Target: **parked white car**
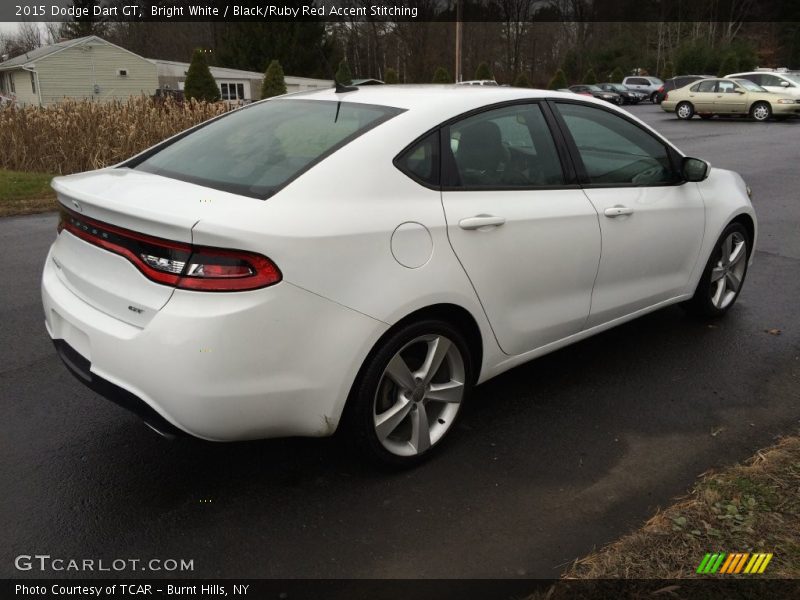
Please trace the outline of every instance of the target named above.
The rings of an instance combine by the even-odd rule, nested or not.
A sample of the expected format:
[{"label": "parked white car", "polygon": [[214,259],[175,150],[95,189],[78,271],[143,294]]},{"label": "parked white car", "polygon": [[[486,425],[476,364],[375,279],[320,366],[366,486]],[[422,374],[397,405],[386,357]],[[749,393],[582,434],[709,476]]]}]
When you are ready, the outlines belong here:
[{"label": "parked white car", "polygon": [[657,103],[658,91],[664,83],[662,80],[656,77],[648,76],[630,76],[623,79],[622,84],[628,88],[643,93],[652,103]]},{"label": "parked white car", "polygon": [[475,94],[454,86],[376,86],[343,93],[325,90],[270,99],[234,111],[169,140],[115,167],[53,179],[62,213],[57,236],[45,262],[42,290],[46,327],[67,367],[84,383],[140,415],[155,430],[221,441],[287,436],[328,436],[342,424],[365,456],[403,467],[429,456],[452,429],[471,388],[515,366],[655,310],[679,302],[698,313],[719,317],[731,308],[741,290],[756,239],[756,218],[741,176],[686,156],[643,122],[608,103],[567,93],[497,87]]},{"label": "parked white car", "polygon": [[792,96],[796,98],[800,98],[800,72],[793,72],[785,70],[774,70],[770,71],[761,70],[728,75],[725,78],[735,78],[748,80],[760,86],[770,92],[785,94]]}]

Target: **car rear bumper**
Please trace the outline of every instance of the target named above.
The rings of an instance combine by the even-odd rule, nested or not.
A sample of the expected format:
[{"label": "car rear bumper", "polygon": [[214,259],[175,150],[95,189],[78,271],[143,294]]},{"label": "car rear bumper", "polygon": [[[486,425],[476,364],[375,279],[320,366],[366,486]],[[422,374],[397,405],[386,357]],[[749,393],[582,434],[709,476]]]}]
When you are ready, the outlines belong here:
[{"label": "car rear bumper", "polygon": [[68,369],[87,386],[138,415],[153,428],[165,434],[184,433],[216,442],[273,437],[330,435],[335,431],[350,387],[368,352],[388,325],[285,282],[259,290],[235,293],[211,293],[176,290],[167,304],[141,329],[101,312],[77,296],[62,282],[49,253],[43,273],[42,296],[47,329]]}]

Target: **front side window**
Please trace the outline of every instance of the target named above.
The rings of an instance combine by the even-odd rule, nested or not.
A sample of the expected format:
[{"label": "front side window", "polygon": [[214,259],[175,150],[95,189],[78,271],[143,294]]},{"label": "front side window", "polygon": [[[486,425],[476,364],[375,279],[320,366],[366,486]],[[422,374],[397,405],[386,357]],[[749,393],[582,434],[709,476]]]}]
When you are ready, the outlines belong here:
[{"label": "front side window", "polygon": [[568,103],[556,103],[557,107],[574,141],[588,177],[589,183],[596,184],[660,185],[678,182],[665,144],[654,136],[621,117],[605,110],[588,106]]},{"label": "front side window", "polygon": [[720,93],[733,93],[737,90],[738,86],[734,82],[725,80],[718,81],[718,86],[717,91]]},{"label": "front side window", "polygon": [[272,100],[235,111],[206,125],[148,155],[124,166],[225,191],[258,198],[267,198],[312,166],[366,132],[402,112],[399,108],[354,103],[310,100]]},{"label": "front side window", "polygon": [[564,177],[554,141],[541,109],[537,104],[525,104],[494,109],[466,118],[446,128],[445,149],[452,153],[451,162],[456,170],[453,184],[458,187],[486,189],[509,188],[524,189],[534,187],[564,185]]}]

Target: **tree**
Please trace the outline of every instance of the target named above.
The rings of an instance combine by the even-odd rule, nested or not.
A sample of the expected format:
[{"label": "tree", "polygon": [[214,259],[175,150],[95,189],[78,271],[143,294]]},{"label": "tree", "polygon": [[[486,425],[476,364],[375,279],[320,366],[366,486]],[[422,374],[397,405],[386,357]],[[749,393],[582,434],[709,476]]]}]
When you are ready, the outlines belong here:
[{"label": "tree", "polygon": [[739,60],[736,54],[732,52],[728,52],[724,57],[721,63],[719,70],[718,76],[723,77],[731,73],[736,73],[739,69]]},{"label": "tree", "polygon": [[[325,23],[313,21],[286,21],[252,22],[216,22],[212,27],[215,46],[215,58],[219,66],[260,72],[264,73],[271,59],[278,60],[287,74],[298,76],[331,78],[333,68],[328,68],[328,62],[334,66],[341,56],[332,37],[326,32]],[[202,31],[201,24],[194,23],[190,26],[192,31]],[[176,30],[179,24],[170,22],[170,30]]]},{"label": "tree", "polygon": [[665,80],[673,78],[675,75],[675,70],[672,61],[667,60],[665,64],[664,68],[662,72],[661,79]]},{"label": "tree", "polygon": [[621,83],[625,76],[623,71],[618,65],[610,74],[608,78],[610,83]]},{"label": "tree", "polygon": [[399,79],[397,71],[390,67],[385,70],[384,79],[384,84],[395,84],[399,83]]},{"label": "tree", "polygon": [[569,81],[575,81],[579,76],[579,58],[577,52],[571,49],[567,51],[560,70],[565,74],[565,79]]},{"label": "tree", "polygon": [[99,0],[72,0],[72,4],[75,9],[77,14],[85,14],[88,10],[88,16],[84,17],[79,17],[73,20],[62,23],[59,29],[60,38],[73,39],[93,35],[104,35],[107,31],[107,24],[93,16],[94,9],[103,3]]},{"label": "tree", "polygon": [[548,85],[548,89],[553,90],[563,89],[568,87],[567,77],[562,69],[558,69],[553,77],[550,81]]},{"label": "tree", "polygon": [[597,78],[595,72],[593,68],[589,68],[589,69],[584,76],[582,81],[584,84],[591,85],[597,84]]},{"label": "tree", "polygon": [[215,102],[220,99],[220,92],[215,80],[210,71],[206,58],[207,51],[200,49],[196,49],[194,53],[188,70],[184,88],[184,94],[187,99],[194,99],[204,101]]},{"label": "tree", "polygon": [[274,58],[270,63],[266,71],[261,90],[261,95],[262,99],[285,94],[287,90],[284,78],[284,73],[279,61]]},{"label": "tree", "polygon": [[348,86],[352,83],[352,73],[349,66],[348,62],[344,58],[339,64],[338,68],[335,74],[335,81],[343,85]]},{"label": "tree", "polygon": [[475,72],[475,80],[490,80],[494,78],[488,64],[485,62],[481,62],[478,66]]},{"label": "tree", "polygon": [[519,73],[515,79],[513,83],[513,87],[529,88],[531,85],[530,81],[525,73]]},{"label": "tree", "polygon": [[448,71],[444,67],[438,66],[434,73],[432,82],[441,84],[442,83],[452,83],[453,80]]}]

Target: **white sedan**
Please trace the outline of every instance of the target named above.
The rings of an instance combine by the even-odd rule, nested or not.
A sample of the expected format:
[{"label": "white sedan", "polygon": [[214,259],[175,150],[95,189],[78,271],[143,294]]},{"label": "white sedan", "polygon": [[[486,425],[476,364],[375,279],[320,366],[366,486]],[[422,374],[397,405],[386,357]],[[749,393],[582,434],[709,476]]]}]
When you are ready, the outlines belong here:
[{"label": "white sedan", "polygon": [[522,363],[667,305],[681,303],[694,312],[714,317],[729,311],[741,290],[756,240],[756,218],[741,176],[687,156],[635,117],[607,103],[566,93],[499,87],[433,86],[375,86],[294,94],[253,104],[193,128],[115,167],[54,179],[62,217],[44,268],[42,290],[46,327],[67,367],[85,384],[136,413],[156,431],[226,441],[286,436],[329,436],[342,426],[364,455],[395,466],[409,466],[432,454],[451,430],[472,387]]}]

